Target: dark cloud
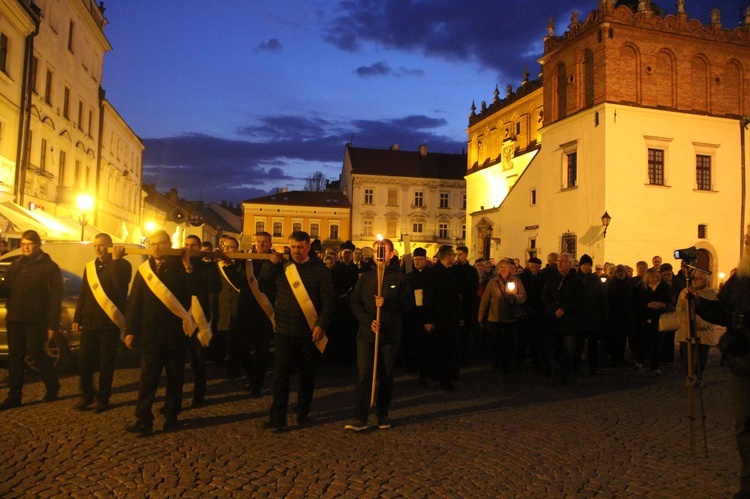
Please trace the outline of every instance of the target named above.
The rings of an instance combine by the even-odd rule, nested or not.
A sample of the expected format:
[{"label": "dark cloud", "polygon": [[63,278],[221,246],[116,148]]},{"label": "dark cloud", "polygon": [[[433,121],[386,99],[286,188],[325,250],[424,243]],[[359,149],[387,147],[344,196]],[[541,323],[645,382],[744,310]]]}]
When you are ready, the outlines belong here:
[{"label": "dark cloud", "polygon": [[387,62],[381,61],[368,66],[361,66],[356,69],[355,72],[358,76],[364,78],[378,76],[388,76],[405,77],[412,76],[419,77],[425,74],[423,70],[415,69],[410,69],[405,67],[401,67],[394,71]]},{"label": "dark cloud", "polygon": [[261,51],[280,52],[283,48],[279,40],[275,38],[272,38],[267,41],[263,41],[256,46],[256,50]]},{"label": "dark cloud", "polygon": [[[554,20],[556,34],[561,35],[567,30],[572,10],[580,11],[579,19],[583,21],[590,11],[597,9],[596,0],[580,0],[572,2],[563,2],[559,0],[538,0],[531,2],[524,0],[473,0],[469,2],[459,2],[455,0],[346,0],[339,2],[336,12],[340,14],[330,20],[324,30],[324,40],[345,51],[358,51],[364,44],[373,43],[386,48],[418,53],[451,61],[471,61],[498,72],[499,83],[519,83],[526,65],[534,79],[539,69],[537,61],[543,51],[543,39],[549,18]],[[718,0],[714,2],[686,2],[689,16],[708,23],[710,8],[718,3],[722,9],[722,21],[726,27],[736,26],[746,0]],[[674,3],[657,2],[670,13],[675,13]]]},{"label": "dark cloud", "polygon": [[387,148],[397,142],[401,149],[416,149],[421,144],[428,144],[431,151],[457,153],[465,150],[465,144],[441,134],[438,129],[448,124],[446,120],[422,115],[415,115],[387,120],[356,120],[345,122],[295,116],[271,116],[261,119],[258,124],[241,128],[237,131],[242,140],[221,138],[203,134],[187,134],[173,137],[144,139],[146,150],[144,154],[144,181],[155,184],[161,192],[176,186],[181,196],[191,199],[239,201],[264,195],[275,187],[285,184],[291,188],[315,170],[330,171],[325,176],[335,178],[343,160],[345,143],[350,142],[359,147]]}]

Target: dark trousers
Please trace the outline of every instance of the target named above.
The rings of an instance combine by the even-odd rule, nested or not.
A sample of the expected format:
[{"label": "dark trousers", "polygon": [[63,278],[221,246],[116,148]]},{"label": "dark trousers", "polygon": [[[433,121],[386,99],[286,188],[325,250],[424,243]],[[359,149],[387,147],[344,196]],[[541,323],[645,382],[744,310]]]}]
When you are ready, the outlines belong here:
[{"label": "dark trousers", "polygon": [[207,349],[204,349],[197,337],[197,332],[189,340],[189,344],[188,348],[191,360],[191,366],[193,370],[194,379],[193,402],[200,403],[204,401],[205,397],[207,383],[206,364]]},{"label": "dark trousers", "polygon": [[290,386],[290,378],[292,370],[298,365],[300,369],[300,377],[296,412],[298,416],[308,416],[314,391],[316,371],[321,355],[310,336],[294,337],[275,333],[274,338],[275,364],[275,377],[273,387],[273,400],[269,417],[271,423],[282,426],[286,424],[286,419]]},{"label": "dark trousers", "polygon": [[[84,328],[81,332],[79,355],[79,361],[80,385],[82,396],[86,398],[93,398],[96,394],[98,402],[108,403],[111,393],[116,356],[120,340],[120,332],[117,327],[102,329],[88,330]],[[93,373],[99,368],[98,393],[93,389]]]},{"label": "dark trousers", "polygon": [[583,330],[578,337],[574,361],[574,367],[576,368],[580,367],[582,360],[582,355],[584,348],[584,341],[587,345],[587,360],[589,372],[593,373],[597,371],[599,367],[599,339],[602,333],[598,330]]},{"label": "dark trousers", "polygon": [[735,418],[735,430],[737,445],[741,460],[740,481],[741,488],[743,492],[750,494],[750,380],[739,377],[731,372],[728,380],[729,394]]},{"label": "dark trousers", "polygon": [[273,334],[273,327],[270,321],[261,318],[258,323],[247,335],[243,335],[241,344],[245,354],[244,368],[246,372],[247,380],[252,394],[260,394],[268,367],[270,355],[270,345]]},{"label": "dark trousers", "polygon": [[545,350],[547,358],[547,362],[550,369],[554,366],[559,358],[560,370],[563,380],[566,380],[568,375],[572,371],[576,345],[577,341],[577,334],[560,334],[550,330],[545,337]]},{"label": "dark trousers", "polygon": [[60,384],[51,359],[46,354],[44,349],[48,336],[46,326],[42,324],[19,322],[9,322],[7,326],[8,346],[8,367],[9,373],[8,377],[9,391],[8,399],[20,402],[22,397],[22,389],[24,381],[25,361],[27,353],[33,358],[34,364],[38,370],[48,392],[58,392]]},{"label": "dark trousers", "polygon": [[[355,388],[355,418],[361,421],[366,421],[368,416],[371,396],[375,344],[362,341],[357,341],[357,380]],[[377,403],[376,414],[378,418],[387,417],[389,408],[392,398],[394,379],[394,370],[399,348],[399,344],[380,344],[378,350],[377,395]]]},{"label": "dark trousers", "polygon": [[154,419],[152,407],[161,377],[162,370],[166,370],[167,382],[166,397],[163,411],[166,421],[175,421],[181,410],[186,352],[185,347],[177,350],[169,350],[141,353],[141,364],[138,399],[135,410],[135,416],[141,422],[150,424]]},{"label": "dark trousers", "polygon": [[490,341],[492,356],[492,367],[502,373],[507,374],[511,372],[511,362],[516,351],[517,333],[517,328],[515,322],[488,322],[488,331],[490,335]]},{"label": "dark trousers", "polygon": [[612,366],[623,366],[625,362],[625,355],[627,340],[630,330],[629,326],[626,324],[610,324],[607,333],[607,341],[608,347],[611,357]]},{"label": "dark trousers", "polygon": [[638,363],[645,364],[647,357],[650,357],[651,365],[651,370],[658,370],[662,357],[662,344],[664,332],[659,331],[658,320],[650,322],[644,322],[641,331],[641,336],[639,340],[640,352],[638,355]]},{"label": "dark trousers", "polygon": [[675,335],[676,331],[663,331],[661,341],[659,346],[661,358],[662,363],[667,364],[671,364],[674,362],[675,340]]}]

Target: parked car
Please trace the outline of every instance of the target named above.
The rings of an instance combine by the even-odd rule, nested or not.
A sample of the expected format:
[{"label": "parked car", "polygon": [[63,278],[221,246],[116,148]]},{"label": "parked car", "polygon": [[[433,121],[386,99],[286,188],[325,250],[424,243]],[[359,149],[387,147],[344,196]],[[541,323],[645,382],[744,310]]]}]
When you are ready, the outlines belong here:
[{"label": "parked car", "polygon": [[[53,338],[47,342],[46,349],[48,355],[53,358],[53,362],[57,369],[63,369],[75,357],[80,345],[80,332],[72,331],[72,323],[82,284],[82,276],[86,263],[94,259],[94,252],[90,242],[79,242],[62,241],[43,243],[42,250],[50,255],[53,261],[60,267],[63,281],[63,296],[59,332],[55,334]],[[5,297],[0,297],[0,359],[8,359],[8,350],[6,316],[6,301]],[[16,249],[0,257],[0,285],[5,279],[7,271],[12,262],[22,257],[21,249]],[[143,255],[126,255],[126,259],[131,263],[133,277],[139,265],[148,257]],[[26,362],[33,369],[35,368],[31,357],[27,357]],[[125,247],[143,247],[135,244],[126,244]]]}]

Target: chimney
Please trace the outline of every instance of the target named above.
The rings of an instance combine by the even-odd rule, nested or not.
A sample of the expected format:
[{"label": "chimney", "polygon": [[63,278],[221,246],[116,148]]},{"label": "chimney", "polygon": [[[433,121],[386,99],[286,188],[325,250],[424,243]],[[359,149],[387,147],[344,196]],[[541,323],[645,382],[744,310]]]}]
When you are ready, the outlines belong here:
[{"label": "chimney", "polygon": [[399,150],[399,146],[398,144],[394,144],[388,149],[393,151],[397,151]]},{"label": "chimney", "polygon": [[423,157],[427,155],[427,145],[423,145],[425,144],[418,146],[419,155]]},{"label": "chimney", "polygon": [[283,188],[279,188],[278,193],[284,193],[288,192],[288,188],[286,187],[281,187]]},{"label": "chimney", "polygon": [[168,197],[169,201],[173,203],[177,203],[178,199],[178,190],[175,188],[171,188],[169,192]]}]

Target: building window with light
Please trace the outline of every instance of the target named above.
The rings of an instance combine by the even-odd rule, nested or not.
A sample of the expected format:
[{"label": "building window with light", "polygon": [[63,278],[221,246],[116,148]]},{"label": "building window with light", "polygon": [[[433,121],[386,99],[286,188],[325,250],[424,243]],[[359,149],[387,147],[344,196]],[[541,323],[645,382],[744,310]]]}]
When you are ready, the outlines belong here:
[{"label": "building window with light", "polygon": [[302,224],[299,222],[294,222],[292,225],[292,232],[298,232],[302,230]]},{"label": "building window with light", "polygon": [[278,222],[273,222],[273,237],[274,237],[278,238],[283,237],[283,226],[282,222],[276,221]]},{"label": "building window with light", "polygon": [[448,223],[446,222],[440,222],[438,225],[438,238],[443,239],[447,239],[448,237]]},{"label": "building window with light", "polygon": [[365,189],[364,192],[364,204],[373,204],[373,189]]},{"label": "building window with light", "polygon": [[424,205],[424,195],[422,191],[416,191],[414,194],[414,207],[423,207]]},{"label": "building window with light", "polygon": [[390,206],[398,206],[398,190],[396,189],[389,189],[388,192],[388,200],[387,204]]},{"label": "building window with light", "polygon": [[330,225],[330,239],[337,240],[339,239],[339,226],[337,225]]},{"label": "building window with light", "polygon": [[660,149],[648,148],[648,179],[650,185],[665,185],[664,176],[664,150]]},{"label": "building window with light", "polygon": [[363,219],[362,231],[362,235],[365,236],[372,236],[373,232],[373,220],[369,219],[365,219],[364,221]]},{"label": "building window with light", "polygon": [[319,237],[319,224],[317,223],[311,223],[310,226],[310,236],[315,239]]},{"label": "building window with light", "polygon": [[255,232],[256,234],[265,231],[265,222],[261,221],[256,221],[255,226]]},{"label": "building window with light", "polygon": [[412,225],[412,232],[415,234],[421,234],[423,231],[423,223],[421,222],[414,222]]},{"label": "building window with light", "polygon": [[439,208],[445,209],[449,208],[449,193],[440,192],[440,201]]},{"label": "building window with light", "polygon": [[705,155],[696,155],[696,188],[699,190],[711,190],[711,156]]}]

